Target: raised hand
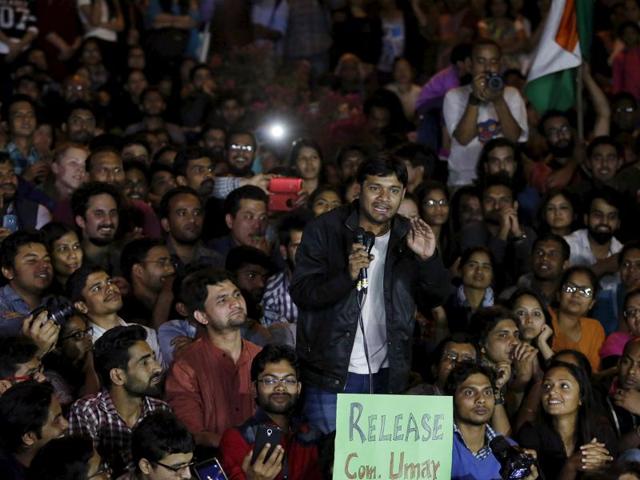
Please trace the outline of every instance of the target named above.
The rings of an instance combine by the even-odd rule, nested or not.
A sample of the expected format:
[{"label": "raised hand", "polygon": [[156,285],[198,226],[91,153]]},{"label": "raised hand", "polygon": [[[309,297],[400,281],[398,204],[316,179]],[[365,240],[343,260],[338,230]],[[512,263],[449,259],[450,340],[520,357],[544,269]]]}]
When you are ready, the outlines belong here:
[{"label": "raised hand", "polygon": [[421,260],[425,260],[429,258],[434,254],[437,244],[437,240],[435,235],[430,226],[423,220],[419,218],[410,218],[411,229],[407,237],[407,245]]}]

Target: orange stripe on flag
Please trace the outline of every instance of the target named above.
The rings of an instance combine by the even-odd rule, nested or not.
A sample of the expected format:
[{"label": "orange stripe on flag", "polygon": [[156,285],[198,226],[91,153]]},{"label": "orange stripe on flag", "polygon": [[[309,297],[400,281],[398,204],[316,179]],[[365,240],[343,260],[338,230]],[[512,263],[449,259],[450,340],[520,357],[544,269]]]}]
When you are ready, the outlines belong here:
[{"label": "orange stripe on flag", "polygon": [[574,0],[566,0],[564,9],[558,28],[555,39],[556,43],[566,50],[572,52],[574,51],[579,40],[577,25],[576,10]]}]

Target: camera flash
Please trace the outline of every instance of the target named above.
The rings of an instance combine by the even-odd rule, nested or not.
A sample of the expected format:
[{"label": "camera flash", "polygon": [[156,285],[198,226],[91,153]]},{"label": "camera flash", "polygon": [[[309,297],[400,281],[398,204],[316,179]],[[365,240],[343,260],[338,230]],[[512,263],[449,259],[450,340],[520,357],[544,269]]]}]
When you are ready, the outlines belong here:
[{"label": "camera flash", "polygon": [[269,133],[272,138],[276,140],[279,140],[283,138],[285,134],[285,129],[283,125],[279,123],[274,123],[269,129]]}]

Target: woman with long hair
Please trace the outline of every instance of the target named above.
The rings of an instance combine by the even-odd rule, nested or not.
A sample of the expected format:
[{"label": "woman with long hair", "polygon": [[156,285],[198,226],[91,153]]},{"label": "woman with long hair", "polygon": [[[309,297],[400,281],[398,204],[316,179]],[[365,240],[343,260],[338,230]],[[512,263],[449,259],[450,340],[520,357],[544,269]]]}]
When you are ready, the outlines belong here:
[{"label": "woman with long hair", "polygon": [[527,422],[519,431],[516,438],[521,447],[534,449],[538,452],[537,459],[545,478],[572,480],[581,473],[600,469],[613,460],[615,453],[615,434],[605,419],[597,415],[590,379],[584,369],[569,363],[556,361],[551,363],[543,376],[541,403],[543,413],[541,422],[534,424]]},{"label": "woman with long hair", "polygon": [[562,236],[568,235],[578,227],[577,222],[578,215],[576,202],[573,195],[565,190],[556,190],[550,190],[543,199],[538,212],[539,233],[545,233],[550,232]]},{"label": "woman with long hair", "polygon": [[301,138],[293,142],[289,156],[289,164],[303,180],[302,190],[311,195],[322,183],[323,165],[323,156],[321,147],[316,141],[306,138]]},{"label": "woman with long hair", "polygon": [[520,288],[511,295],[508,306],[518,320],[518,324],[520,332],[520,339],[524,342],[528,343],[538,349],[544,361],[549,360],[554,354],[551,345],[551,341],[553,334],[553,330],[551,324],[551,317],[543,299],[538,293],[533,290],[524,288]]}]

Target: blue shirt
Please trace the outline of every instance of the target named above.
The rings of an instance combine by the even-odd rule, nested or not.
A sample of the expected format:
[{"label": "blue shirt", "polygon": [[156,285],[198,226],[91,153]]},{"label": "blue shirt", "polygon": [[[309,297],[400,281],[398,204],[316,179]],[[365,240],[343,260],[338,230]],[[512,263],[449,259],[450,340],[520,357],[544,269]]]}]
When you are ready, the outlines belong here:
[{"label": "blue shirt", "polygon": [[[498,435],[489,425],[486,425],[485,444],[478,452],[474,453],[469,450],[464,441],[457,427],[454,422],[453,448],[452,457],[452,474],[450,478],[460,480],[470,480],[474,479],[483,480],[501,480],[500,470],[501,466],[493,454],[489,446],[489,442]],[[509,439],[511,444],[514,442]]]},{"label": "blue shirt", "polygon": [[192,339],[196,337],[197,327],[187,320],[176,319],[165,322],[158,329],[158,341],[162,355],[162,356],[167,366],[172,365],[175,348],[172,342],[177,336],[184,336]]},{"label": "blue shirt", "polygon": [[39,161],[40,157],[36,149],[32,146],[27,156],[25,158],[14,142],[9,142],[6,146],[6,150],[10,157],[13,163],[16,175],[21,175],[25,169]]},{"label": "blue shirt", "polygon": [[29,314],[30,310],[27,304],[9,284],[0,289],[0,336],[15,336],[20,334],[24,317]]}]

